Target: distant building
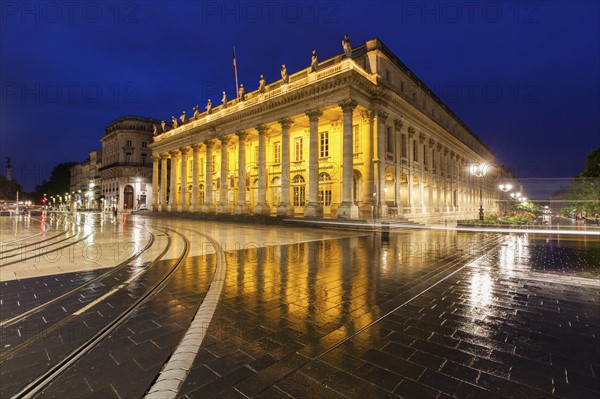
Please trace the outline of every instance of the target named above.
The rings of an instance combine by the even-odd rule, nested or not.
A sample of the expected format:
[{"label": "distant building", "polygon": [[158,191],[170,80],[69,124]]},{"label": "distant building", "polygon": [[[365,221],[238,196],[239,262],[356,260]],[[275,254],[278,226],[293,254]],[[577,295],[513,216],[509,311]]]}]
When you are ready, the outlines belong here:
[{"label": "distant building", "polygon": [[401,218],[428,222],[477,217],[481,194],[486,214],[498,211],[499,191],[496,184],[503,175],[501,167],[485,179],[469,173],[473,165],[494,165],[495,157],[488,147],[378,39],[373,39],[353,49],[295,73],[253,92],[246,90],[244,101],[234,101],[212,107],[211,111],[198,114],[176,127],[156,136],[152,145],[154,210],[161,211],[276,215],[285,216],[328,217],[344,219]]},{"label": "distant building", "polygon": [[102,152],[99,150],[94,150],[89,153],[89,157],[81,163],[71,168],[70,183],[70,189],[71,193],[65,193],[70,200],[69,202],[72,210],[83,209],[101,209],[100,192],[100,178],[99,169],[101,166]]}]

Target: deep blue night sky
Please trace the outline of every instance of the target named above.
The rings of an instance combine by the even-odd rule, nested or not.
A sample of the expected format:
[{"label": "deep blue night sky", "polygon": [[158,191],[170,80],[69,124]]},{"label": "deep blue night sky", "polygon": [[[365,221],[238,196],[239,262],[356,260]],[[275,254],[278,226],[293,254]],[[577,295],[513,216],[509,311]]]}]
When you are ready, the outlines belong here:
[{"label": "deep blue night sky", "polygon": [[377,36],[475,132],[518,177],[571,177],[582,169],[585,156],[600,143],[600,61],[599,3],[595,1],[503,1],[433,2],[399,1],[365,2],[356,1],[184,2],[139,1],[123,2],[86,0],[77,2],[3,1],[1,5],[0,66],[1,78],[0,152],[3,175],[5,156],[13,156],[13,175],[28,191],[48,176],[54,164],[67,161],[84,161],[90,150],[98,148],[105,126],[122,115],[142,115],[168,120],[184,111],[190,116],[194,105],[204,106],[208,97],[219,103],[221,90],[227,90],[229,99],[235,97],[235,82],[232,67],[232,46],[236,47],[239,78],[249,91],[255,89],[261,72],[269,83],[280,78],[279,69],[284,62],[290,74],[309,65],[312,48],[317,50],[321,61],[342,52],[341,39],[346,32],[355,46]]}]

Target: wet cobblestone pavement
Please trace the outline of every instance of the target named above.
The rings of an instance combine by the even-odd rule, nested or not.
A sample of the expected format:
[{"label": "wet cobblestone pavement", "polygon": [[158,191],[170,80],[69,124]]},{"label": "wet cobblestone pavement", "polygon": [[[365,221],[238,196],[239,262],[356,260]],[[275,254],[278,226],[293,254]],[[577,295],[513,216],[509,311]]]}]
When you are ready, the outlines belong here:
[{"label": "wet cobblestone pavement", "polygon": [[[199,351],[177,396],[186,398],[225,397],[300,398],[317,397],[348,398],[404,397],[409,398],[547,398],[600,398],[600,246],[599,237],[479,233],[448,231],[404,230],[389,233],[389,239],[378,233],[328,233],[311,230],[246,225],[241,228],[216,222],[173,221],[170,225],[182,232],[191,243],[190,252],[167,285],[126,319],[112,334],[63,371],[41,392],[40,397],[143,397],[181,339],[211,285],[216,260],[202,234],[218,238],[226,252],[226,276],[223,290]],[[95,306],[70,321],[84,341],[98,325],[153,286],[175,262],[175,252],[157,263],[135,263],[110,277],[120,288],[104,300],[111,287],[108,281],[89,287],[91,295],[82,303]],[[78,343],[62,334],[39,334],[39,339],[21,353],[12,348],[22,339],[16,325],[2,328],[0,389],[7,393],[41,363],[64,356],[60,348]],[[107,271],[100,269],[3,282],[0,290],[1,322],[21,312],[20,307],[31,308]],[[63,311],[58,304],[37,317],[44,322],[57,319]],[[128,286],[121,281],[134,272],[140,278]]]}]

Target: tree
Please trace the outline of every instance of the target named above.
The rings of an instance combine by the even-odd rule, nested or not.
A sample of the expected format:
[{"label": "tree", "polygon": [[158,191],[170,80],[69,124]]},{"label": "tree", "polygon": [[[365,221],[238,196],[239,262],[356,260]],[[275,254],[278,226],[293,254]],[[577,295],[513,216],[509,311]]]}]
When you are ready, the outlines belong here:
[{"label": "tree", "polygon": [[4,176],[0,176],[0,199],[7,201],[16,201],[16,193],[19,192],[21,196],[23,190],[21,186],[14,180],[9,180]]},{"label": "tree", "polygon": [[563,202],[561,210],[563,214],[570,214],[571,212],[586,213],[588,217],[594,216],[600,213],[600,146],[587,155],[584,169],[574,179],[571,185],[565,190],[555,193],[553,197]]},{"label": "tree", "polygon": [[41,198],[45,193],[47,196],[54,195],[61,195],[70,190],[70,169],[78,163],[75,162],[65,162],[57,165],[52,171],[49,180],[45,180],[40,184],[36,186],[36,193]]}]

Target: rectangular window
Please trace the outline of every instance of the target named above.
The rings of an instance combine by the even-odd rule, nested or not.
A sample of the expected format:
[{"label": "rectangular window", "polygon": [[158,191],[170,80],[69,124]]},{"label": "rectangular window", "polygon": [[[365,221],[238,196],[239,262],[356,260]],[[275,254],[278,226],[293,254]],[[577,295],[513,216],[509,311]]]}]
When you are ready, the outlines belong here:
[{"label": "rectangular window", "polygon": [[392,128],[391,127],[387,127],[386,142],[386,151],[389,153],[394,153],[394,144]]},{"label": "rectangular window", "polygon": [[294,206],[304,206],[305,204],[305,186],[303,185],[301,186],[294,186],[294,198],[293,200]]},{"label": "rectangular window", "polygon": [[401,156],[405,158],[407,157],[407,136],[404,134],[402,134],[401,139]]},{"label": "rectangular window", "polygon": [[130,153],[126,153],[126,163],[128,164],[132,162],[132,154]]},{"label": "rectangular window", "polygon": [[435,149],[432,148],[431,153],[431,166],[435,168]]},{"label": "rectangular window", "polygon": [[145,165],[147,161],[147,156],[146,154],[142,154],[141,157],[141,161],[142,165]]},{"label": "rectangular window", "polygon": [[131,147],[132,145],[132,140],[126,140],[126,145],[127,147]]},{"label": "rectangular window", "polygon": [[360,141],[359,126],[357,125],[353,125],[353,150],[354,154],[357,154],[361,152],[360,149]]},{"label": "rectangular window", "polygon": [[418,162],[418,144],[417,140],[414,140],[413,143],[413,161]]},{"label": "rectangular window", "polygon": [[192,177],[193,175],[193,159],[189,159],[188,162],[188,177]]},{"label": "rectangular window", "polygon": [[273,149],[274,157],[274,163],[278,164],[281,163],[281,143],[279,142],[275,142],[274,145]]},{"label": "rectangular window", "polygon": [[143,148],[147,148],[147,142],[143,141],[141,143],[141,147]]},{"label": "rectangular window", "polygon": [[295,147],[295,161],[302,161],[303,159],[303,139],[302,137],[298,137],[294,139]]},{"label": "rectangular window", "polygon": [[426,150],[426,146],[424,143],[423,148],[423,162],[426,166],[428,163],[427,154]]},{"label": "rectangular window", "polygon": [[200,159],[200,164],[199,162],[200,167],[200,171],[199,175],[202,176],[204,176],[205,164],[204,159],[202,156]]},{"label": "rectangular window", "polygon": [[332,192],[331,188],[326,190],[320,190],[318,194],[318,199],[319,203],[323,206],[331,206]]},{"label": "rectangular window", "polygon": [[329,139],[328,132],[327,131],[319,133],[319,140],[320,146],[319,155],[321,158],[328,157],[329,155]]}]

